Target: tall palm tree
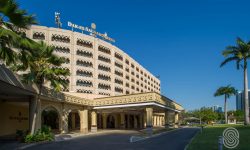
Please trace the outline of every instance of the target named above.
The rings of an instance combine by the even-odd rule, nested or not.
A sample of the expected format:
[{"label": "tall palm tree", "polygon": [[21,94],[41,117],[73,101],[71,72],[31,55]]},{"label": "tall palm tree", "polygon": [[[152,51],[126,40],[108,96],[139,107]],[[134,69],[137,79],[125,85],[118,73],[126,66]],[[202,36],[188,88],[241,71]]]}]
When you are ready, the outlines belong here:
[{"label": "tall palm tree", "polygon": [[32,24],[36,24],[36,22],[33,15],[28,15],[26,11],[19,8],[19,6],[16,2],[15,0],[0,0],[0,59],[1,59],[7,64],[13,63],[17,52],[19,51],[23,51],[25,50],[29,52],[33,49],[32,46],[35,45],[35,42],[26,37],[21,31],[26,29]]},{"label": "tall palm tree", "polygon": [[[36,116],[40,117],[40,111],[39,113],[40,105],[40,99],[42,91],[43,86],[45,82],[49,82],[51,86],[54,90],[59,91],[68,86],[68,82],[69,81],[65,80],[69,74],[70,74],[68,69],[60,68],[60,67],[65,61],[65,59],[57,56],[53,54],[54,48],[51,46],[46,45],[43,41],[39,42],[35,53],[31,55],[28,54],[24,55],[19,55],[21,60],[24,59],[26,60],[27,64],[20,63],[12,68],[16,71],[24,71],[22,75],[23,78],[22,78],[25,83],[34,83],[37,85],[38,89],[38,96],[37,100],[38,100],[36,108],[35,117],[32,119],[36,120]],[[33,126],[31,132],[32,135],[35,131],[35,126]]]},{"label": "tall palm tree", "polygon": [[228,123],[227,114],[227,99],[236,94],[236,89],[233,87],[229,85],[227,86],[218,88],[215,93],[214,95],[215,97],[219,96],[223,96],[224,94],[224,107],[225,121],[226,125]]},{"label": "tall palm tree", "polygon": [[[247,67],[247,61],[250,57],[250,41],[248,42],[244,42],[242,39],[238,38],[237,38],[236,42],[236,46],[230,46],[226,47],[226,51],[225,49],[222,53],[225,58],[225,60],[221,63],[221,67],[228,63],[228,62],[235,61],[237,69],[241,69],[239,68],[242,67],[244,72],[244,110],[245,111],[244,118],[245,121],[244,122],[245,125],[249,125],[249,105],[248,90],[248,86]],[[242,63],[244,64],[241,64]]]}]

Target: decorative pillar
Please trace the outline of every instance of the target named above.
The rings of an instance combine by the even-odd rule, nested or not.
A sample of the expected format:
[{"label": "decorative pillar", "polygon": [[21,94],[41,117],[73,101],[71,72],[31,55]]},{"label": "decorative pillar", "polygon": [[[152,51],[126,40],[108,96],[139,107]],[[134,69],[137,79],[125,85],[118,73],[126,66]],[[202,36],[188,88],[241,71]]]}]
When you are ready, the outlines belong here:
[{"label": "decorative pillar", "polygon": [[72,128],[74,131],[75,127],[75,113],[72,112],[71,115],[71,120]]},{"label": "decorative pillar", "polygon": [[154,117],[156,117],[156,126],[159,126],[159,116],[158,115]]},{"label": "decorative pillar", "polygon": [[160,125],[163,126],[164,118],[165,117],[161,116],[161,120]]},{"label": "decorative pillar", "polygon": [[34,134],[37,130],[41,128],[41,100],[38,100],[37,96],[35,96],[31,98],[29,102],[29,126],[31,134]]},{"label": "decorative pillar", "polygon": [[121,119],[120,126],[122,129],[125,129],[125,114],[123,113],[121,113],[120,116]]},{"label": "decorative pillar", "polygon": [[178,128],[179,124],[179,113],[177,112],[175,112],[174,119],[174,123],[175,123],[174,127],[177,128]]},{"label": "decorative pillar", "polygon": [[161,126],[161,116],[158,116],[158,126]]},{"label": "decorative pillar", "polygon": [[153,116],[153,126],[157,126],[157,117],[155,116]]},{"label": "decorative pillar", "polygon": [[114,114],[115,122],[115,127],[116,129],[119,128],[118,118],[118,114]]},{"label": "decorative pillar", "polygon": [[108,128],[107,127],[107,114],[103,113],[105,114],[102,114],[103,128],[104,129]]},{"label": "decorative pillar", "polygon": [[97,115],[96,111],[92,111],[91,114],[91,132],[97,132]]},{"label": "decorative pillar", "polygon": [[98,117],[98,122],[97,126],[98,128],[102,128],[102,122],[101,113],[99,113],[97,119]]},{"label": "decorative pillar", "polygon": [[165,119],[164,118],[165,121],[165,128],[169,128],[169,111],[167,109],[165,112],[165,117],[164,115]]},{"label": "decorative pillar", "polygon": [[139,123],[140,127],[138,128],[143,128],[143,115],[141,113],[139,116]]},{"label": "decorative pillar", "polygon": [[79,112],[80,116],[80,132],[84,133],[88,133],[88,110],[86,109],[84,110],[82,110]]},{"label": "decorative pillar", "polygon": [[147,119],[146,123],[147,121],[146,125],[147,129],[146,131],[149,136],[152,136],[153,130],[152,131],[153,124],[152,126],[152,121],[153,115],[152,117],[153,113],[153,108],[146,108],[146,121]]},{"label": "decorative pillar", "polygon": [[143,115],[143,128],[145,128],[147,123],[147,118],[146,111]]},{"label": "decorative pillar", "polygon": [[127,118],[128,129],[132,128],[131,127],[130,122],[130,115],[128,113]]},{"label": "decorative pillar", "polygon": [[61,133],[68,133],[68,113],[64,110],[63,109],[62,116],[60,116],[61,118]]},{"label": "decorative pillar", "polygon": [[148,128],[152,128],[153,124],[152,126],[152,118],[153,112],[153,108],[146,108],[146,127]]},{"label": "decorative pillar", "polygon": [[138,124],[137,122],[137,118],[136,115],[133,115],[134,119],[134,129],[136,129]]}]

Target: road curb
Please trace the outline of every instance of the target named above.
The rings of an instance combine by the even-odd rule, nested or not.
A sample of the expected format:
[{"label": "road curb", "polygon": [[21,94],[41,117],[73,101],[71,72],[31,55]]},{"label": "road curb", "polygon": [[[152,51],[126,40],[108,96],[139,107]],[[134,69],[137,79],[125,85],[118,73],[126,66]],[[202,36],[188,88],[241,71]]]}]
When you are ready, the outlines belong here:
[{"label": "road curb", "polygon": [[197,134],[201,133],[201,131],[197,131],[197,132],[188,143],[185,147],[184,150],[187,150],[188,147],[197,135]]},{"label": "road curb", "polygon": [[[183,129],[184,128],[179,128],[177,129],[172,130],[168,131],[167,131],[157,134],[151,136],[143,137],[135,136],[131,136],[129,140],[130,140],[130,143],[133,143],[146,140],[152,138],[160,136],[171,132],[176,131]],[[135,138],[134,142],[133,139],[133,138]]]},{"label": "road curb", "polygon": [[39,142],[27,144],[23,146],[16,148],[16,150],[21,150],[34,146],[44,144],[55,142],[56,141],[42,141],[40,142]]}]

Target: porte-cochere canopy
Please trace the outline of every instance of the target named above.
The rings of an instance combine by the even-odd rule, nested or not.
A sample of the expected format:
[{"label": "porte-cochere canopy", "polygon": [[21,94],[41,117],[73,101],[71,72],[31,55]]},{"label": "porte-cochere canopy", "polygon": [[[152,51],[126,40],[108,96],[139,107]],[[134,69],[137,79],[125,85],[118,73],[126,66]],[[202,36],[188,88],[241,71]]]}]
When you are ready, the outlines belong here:
[{"label": "porte-cochere canopy", "polygon": [[[0,118],[3,122],[0,128],[4,129],[0,132],[0,136],[14,133],[18,129],[28,129],[33,132],[41,127],[42,123],[46,124],[48,119],[49,120],[47,116],[42,116],[43,111],[50,107],[56,108],[58,117],[56,126],[60,132],[65,133],[73,129],[78,129],[83,132],[95,131],[99,128],[122,128],[120,129],[142,128],[156,126],[164,126],[172,123],[174,125],[178,124],[178,113],[183,110],[182,106],[174,101],[164,96],[154,92],[133,94],[90,99],[86,99],[85,97],[75,96],[70,93],[55,92],[53,89],[49,89],[45,87],[42,88],[41,96],[41,100],[37,99],[38,91],[36,85],[26,85],[21,82],[18,76],[13,73],[2,65],[0,67],[0,105],[5,114],[4,118]],[[5,130],[6,123],[7,124],[17,125]],[[9,118],[19,118],[16,120],[9,120]],[[171,115],[175,117],[171,121]],[[27,118],[20,121],[20,118]],[[20,113],[16,111],[20,109]],[[19,113],[19,117],[15,115]]]}]

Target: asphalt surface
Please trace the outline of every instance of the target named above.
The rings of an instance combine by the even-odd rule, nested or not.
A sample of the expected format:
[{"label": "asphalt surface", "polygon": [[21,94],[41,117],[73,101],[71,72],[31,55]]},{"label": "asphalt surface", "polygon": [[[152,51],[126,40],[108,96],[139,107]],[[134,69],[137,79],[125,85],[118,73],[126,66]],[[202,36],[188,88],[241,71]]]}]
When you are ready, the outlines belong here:
[{"label": "asphalt surface", "polygon": [[83,137],[79,137],[74,139],[65,141],[49,143],[33,146],[26,149],[33,150],[54,150],[58,149],[63,150],[183,150],[189,142],[199,129],[195,128],[184,128],[174,131],[155,137],[143,141],[139,141],[134,143],[130,143],[129,140],[130,136],[134,134],[133,131],[121,132],[112,132],[105,134],[91,135]]}]

